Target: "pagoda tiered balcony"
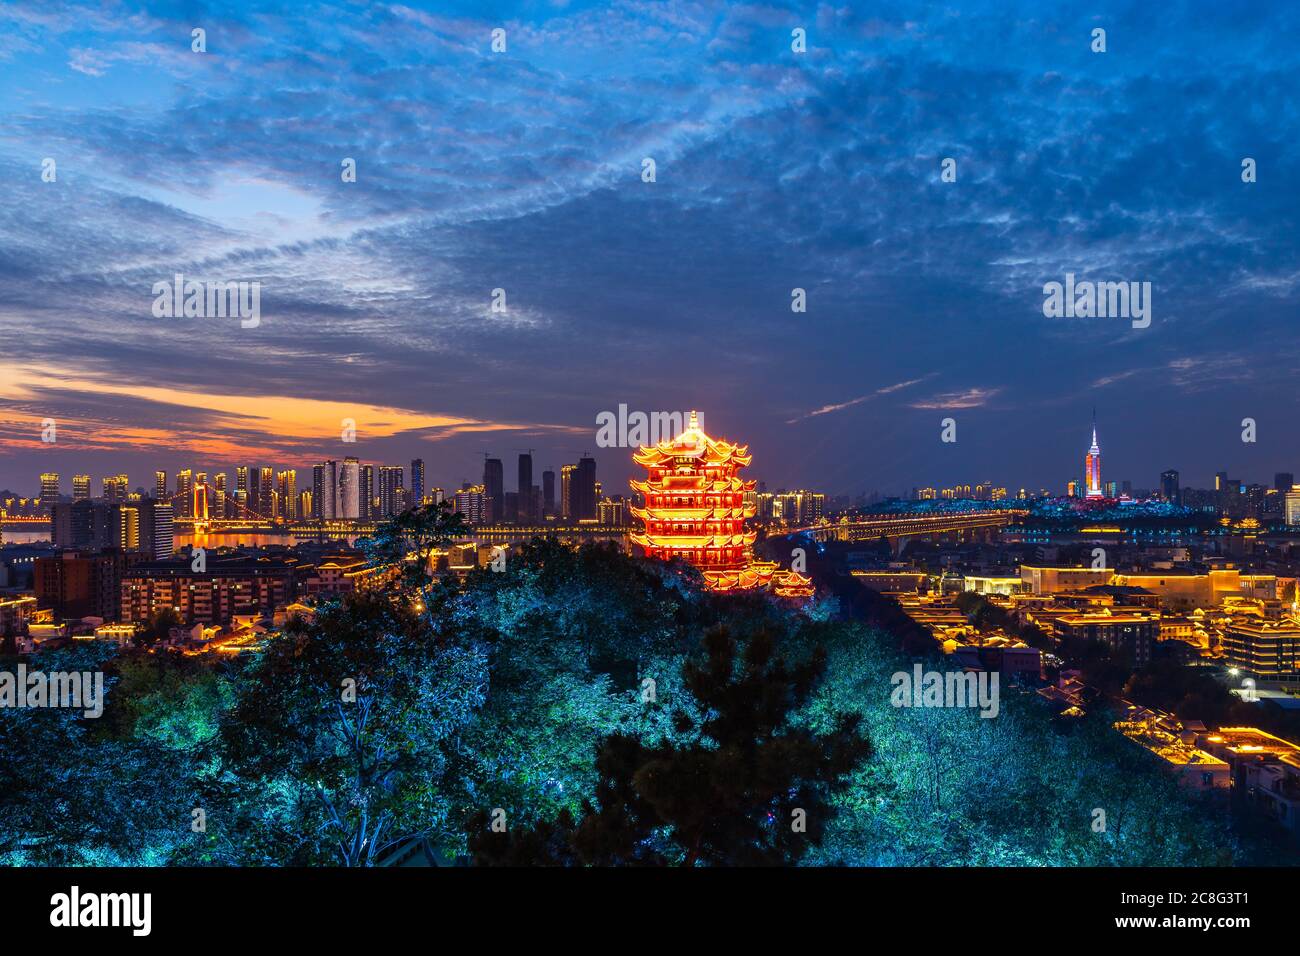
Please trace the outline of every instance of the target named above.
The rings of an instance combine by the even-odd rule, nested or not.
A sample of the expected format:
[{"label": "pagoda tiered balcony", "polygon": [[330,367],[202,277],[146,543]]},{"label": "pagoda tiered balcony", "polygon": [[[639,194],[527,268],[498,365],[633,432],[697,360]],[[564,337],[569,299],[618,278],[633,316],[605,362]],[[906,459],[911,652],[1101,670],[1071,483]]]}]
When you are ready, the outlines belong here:
[{"label": "pagoda tiered balcony", "polygon": [[682,559],[701,569],[707,588],[721,591],[768,587],[784,597],[805,597],[812,594],[811,580],[793,571],[782,571],[774,562],[755,562],[752,550],[758,532],[745,530],[745,520],[755,515],[755,504],[745,502],[745,494],[756,489],[756,482],[740,478],[735,472],[752,462],[747,447],[712,439],[700,429],[696,413],[692,413],[688,427],[679,437],[637,450],[632,458],[649,472],[645,479],[630,481],[632,489],[644,496],[644,507],[632,506],[631,513],[645,525],[644,531],[630,538],[649,555],[665,560]]}]

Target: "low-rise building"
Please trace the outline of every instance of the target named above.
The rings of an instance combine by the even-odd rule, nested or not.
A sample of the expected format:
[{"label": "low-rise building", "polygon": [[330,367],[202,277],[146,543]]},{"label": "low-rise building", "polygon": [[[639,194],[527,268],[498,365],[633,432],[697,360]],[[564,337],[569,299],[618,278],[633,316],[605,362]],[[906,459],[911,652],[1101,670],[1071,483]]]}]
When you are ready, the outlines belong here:
[{"label": "low-rise building", "polygon": [[1058,636],[1064,640],[1081,639],[1101,641],[1113,649],[1127,652],[1134,666],[1140,667],[1149,662],[1152,648],[1159,636],[1160,618],[1159,613],[1140,610],[1117,610],[1105,608],[1098,611],[1064,615],[1056,618],[1055,625]]},{"label": "low-rise building", "polygon": [[1300,623],[1290,617],[1275,621],[1259,619],[1235,618],[1224,627],[1220,638],[1222,651],[1227,662],[1259,680],[1286,682],[1300,680]]},{"label": "low-rise building", "polygon": [[1232,787],[1231,769],[1226,761],[1188,741],[1184,726],[1172,715],[1129,704],[1114,727],[1126,737],[1158,758],[1173,772],[1181,786],[1193,791],[1226,791]]},{"label": "low-rise building", "polygon": [[193,571],[189,562],[159,562],[140,565],[123,574],[121,588],[121,621],[126,622],[143,622],[164,609],[172,609],[187,626],[196,623],[227,623],[237,616],[271,617],[277,608],[296,599],[297,583],[293,567],[281,562],[251,560],[211,561],[204,571]]},{"label": "low-rise building", "polygon": [[1232,727],[1199,734],[1197,745],[1221,758],[1230,766],[1233,786],[1248,802],[1295,834],[1300,835],[1300,746],[1255,728]]}]

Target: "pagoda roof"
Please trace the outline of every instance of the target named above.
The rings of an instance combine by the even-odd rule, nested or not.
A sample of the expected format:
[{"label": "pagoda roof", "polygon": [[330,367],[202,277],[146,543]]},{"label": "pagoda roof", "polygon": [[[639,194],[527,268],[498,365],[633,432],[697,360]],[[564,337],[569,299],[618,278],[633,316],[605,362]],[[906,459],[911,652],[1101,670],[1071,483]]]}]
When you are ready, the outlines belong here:
[{"label": "pagoda roof", "polygon": [[691,411],[688,427],[680,435],[651,446],[641,446],[633,456],[634,460],[642,466],[649,467],[660,464],[667,460],[685,458],[696,459],[701,464],[721,464],[731,462],[739,466],[748,465],[752,459],[748,452],[748,445],[737,445],[710,437],[699,426],[697,412]]}]

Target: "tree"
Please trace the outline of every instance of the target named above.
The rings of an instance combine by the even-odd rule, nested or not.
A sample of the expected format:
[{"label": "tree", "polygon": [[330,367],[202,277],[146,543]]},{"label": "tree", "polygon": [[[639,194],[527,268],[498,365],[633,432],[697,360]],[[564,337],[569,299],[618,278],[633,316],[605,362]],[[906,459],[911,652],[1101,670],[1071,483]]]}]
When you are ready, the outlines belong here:
[{"label": "tree", "polygon": [[[155,865],[165,862],[173,847],[188,836],[192,788],[187,756],[150,740],[121,740],[106,732],[99,719],[85,716],[82,710],[64,707],[22,708],[0,707],[0,863],[15,865]],[[28,667],[43,672],[105,672],[104,689],[111,699],[115,648],[101,644],[82,644],[32,655]]]},{"label": "tree", "polygon": [[172,608],[166,607],[150,615],[139,637],[140,642],[146,646],[152,646],[165,641],[169,638],[171,629],[182,625],[183,621],[178,612]]},{"label": "tree", "polygon": [[596,759],[598,789],[577,820],[564,813],[552,823],[498,833],[490,829],[483,814],[475,820],[470,843],[479,864],[532,862],[598,865],[770,865],[795,863],[811,845],[819,844],[832,811],[827,800],[871,754],[871,744],[858,730],[858,717],[841,716],[828,732],[818,733],[791,720],[808,699],[826,667],[822,653],[793,664],[775,655],[772,633],[766,629],[753,634],[742,648],[727,628],[719,626],[705,635],[703,656],[684,665],[682,678],[691,700],[675,714],[679,738],[649,745],[631,733],[614,733],[601,742]]},{"label": "tree", "polygon": [[395,592],[415,597],[416,608],[424,611],[432,618],[435,601],[433,595],[439,588],[439,579],[433,573],[434,553],[469,533],[469,528],[460,512],[456,511],[453,502],[449,500],[438,504],[423,505],[409,509],[381,524],[376,534],[365,542],[364,546],[372,566],[377,569],[396,569],[399,586]]},{"label": "tree", "polygon": [[[236,702],[223,723],[219,752],[223,772],[212,782],[211,794],[235,824],[215,834],[207,849],[213,860],[282,853],[290,862],[333,862],[348,866],[373,865],[389,847],[412,837],[441,836],[447,820],[447,800],[442,782],[443,746],[460,731],[485,698],[487,659],[480,647],[455,645],[434,635],[408,604],[361,592],[322,609],[313,622],[300,621],[272,642],[239,682]],[[281,847],[280,840],[288,833],[293,841]]]}]

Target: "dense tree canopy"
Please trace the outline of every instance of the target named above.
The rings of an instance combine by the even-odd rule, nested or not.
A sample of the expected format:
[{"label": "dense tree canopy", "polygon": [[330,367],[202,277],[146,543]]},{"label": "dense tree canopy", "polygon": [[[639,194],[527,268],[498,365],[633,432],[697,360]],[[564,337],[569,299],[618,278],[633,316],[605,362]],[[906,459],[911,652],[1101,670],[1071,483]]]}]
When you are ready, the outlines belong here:
[{"label": "dense tree canopy", "polygon": [[[293,620],[256,655],[235,659],[80,646],[109,677],[109,706],[98,720],[67,710],[0,710],[0,860],[7,862],[374,865],[410,839],[426,840],[448,859],[569,864],[1162,865],[1278,861],[1271,832],[1245,834],[1223,806],[1208,806],[1178,789],[1156,760],[1115,732],[1102,711],[1065,725],[1031,692],[1005,686],[995,720],[963,708],[897,708],[890,701],[892,673],[943,663],[888,598],[843,585],[837,621],[758,595],[705,594],[691,569],[628,557],[615,548],[538,540],[510,554],[503,569],[482,568],[460,583],[430,575],[428,557],[456,531],[446,511],[425,509],[379,540],[373,554],[400,571],[391,585],[320,606],[312,620]],[[1096,647],[1087,665],[1100,678],[1166,695],[1175,710],[1218,706],[1213,690],[1156,662],[1137,674]]]}]

